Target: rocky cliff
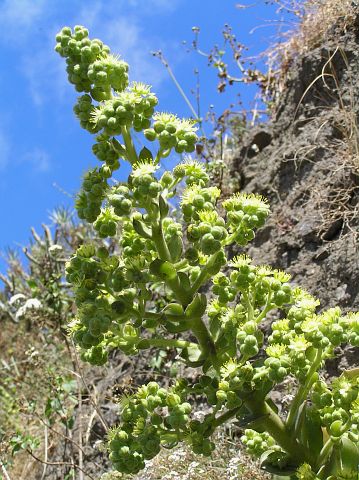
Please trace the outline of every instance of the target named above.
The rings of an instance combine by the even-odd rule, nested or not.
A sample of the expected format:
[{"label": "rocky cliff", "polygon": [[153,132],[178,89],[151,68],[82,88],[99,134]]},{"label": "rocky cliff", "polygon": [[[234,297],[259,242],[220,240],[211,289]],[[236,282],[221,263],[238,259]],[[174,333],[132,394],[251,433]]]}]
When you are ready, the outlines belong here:
[{"label": "rocky cliff", "polygon": [[256,127],[245,134],[231,168],[231,173],[238,178],[237,189],[260,193],[270,200],[272,213],[266,227],[259,232],[249,252],[257,263],[267,263],[291,272],[293,281],[301,285],[321,300],[323,307],[339,305],[345,309],[357,309],[359,305],[359,139],[358,129],[359,96],[359,16],[345,29],[334,26],[319,46],[304,54],[296,55],[286,72],[282,72],[281,93],[276,95],[276,102],[271,120],[265,125]]}]

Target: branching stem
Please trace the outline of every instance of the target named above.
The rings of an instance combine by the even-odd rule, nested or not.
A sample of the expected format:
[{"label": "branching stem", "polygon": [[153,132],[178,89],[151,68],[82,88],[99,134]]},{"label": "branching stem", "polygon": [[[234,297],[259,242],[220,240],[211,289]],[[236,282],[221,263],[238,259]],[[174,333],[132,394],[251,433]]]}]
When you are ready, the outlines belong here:
[{"label": "branching stem", "polygon": [[138,162],[138,158],[132,139],[129,131],[127,127],[122,127],[122,134],[126,149],[127,153],[127,158],[128,160],[132,165]]},{"label": "branching stem", "polygon": [[198,345],[192,342],[177,339],[155,338],[144,339],[139,345],[139,349],[145,349],[153,347],[166,348],[178,348],[182,349],[190,347],[197,347]]},{"label": "branching stem", "polygon": [[302,446],[286,427],[283,421],[263,399],[257,399],[254,395],[243,400],[245,404],[252,414],[258,417],[260,426],[272,436],[283,450],[289,453],[292,459],[300,465],[305,462],[312,464],[312,460],[310,452]]},{"label": "branching stem", "polygon": [[306,398],[312,386],[316,379],[316,373],[321,362],[322,358],[322,349],[318,349],[316,356],[309,371],[304,384],[300,386],[293,400],[286,422],[287,428],[291,430],[293,429],[297,415],[300,406]]}]

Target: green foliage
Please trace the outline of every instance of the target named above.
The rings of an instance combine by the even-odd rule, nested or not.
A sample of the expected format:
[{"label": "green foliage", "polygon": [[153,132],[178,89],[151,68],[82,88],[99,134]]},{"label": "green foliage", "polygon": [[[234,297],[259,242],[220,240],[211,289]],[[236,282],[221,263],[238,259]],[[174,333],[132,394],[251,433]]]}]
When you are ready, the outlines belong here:
[{"label": "green foliage", "polygon": [[[86,28],[64,28],[57,36],[56,50],[67,59],[69,78],[79,91],[87,92],[74,109],[83,127],[93,133],[101,132],[93,151],[103,164],[86,174],[76,205],[80,217],[92,223],[102,238],[109,238],[120,232],[121,254],[114,254],[106,247],[97,248],[92,242],[81,246],[67,263],[67,280],[73,285],[78,314],[69,327],[83,358],[93,364],[105,364],[109,351],[119,349],[129,356],[149,348],[174,348],[187,366],[199,368],[195,384],[180,378],[166,390],[152,381],[120,403],[121,424],[109,434],[110,459],[118,471],[134,474],[144,468],[145,462],[158,454],[162,445],[170,448],[183,441],[197,454],[210,455],[214,448],[211,436],[220,424],[236,419],[246,429],[243,441],[251,453],[260,457],[262,468],[281,476],[297,475],[301,479],[357,478],[358,462],[359,374],[351,370],[327,386],[319,374],[326,359],[334,357],[334,348],[346,342],[358,347],[359,314],[343,315],[337,307],[317,315],[318,301],[304,291],[289,284],[290,275],[266,266],[255,266],[245,254],[228,259],[229,247],[244,247],[254,238],[256,229],[263,225],[269,213],[268,202],[259,195],[239,193],[220,203],[220,189],[209,185],[209,177],[203,165],[190,157],[159,176],[160,160],[172,152],[193,152],[197,138],[193,123],[170,114],[153,112],[158,100],[148,87],[138,83],[127,85],[127,65],[111,55],[108,48],[97,40],[90,40]],[[285,378],[299,386],[286,416],[280,415],[268,395]],[[145,147],[138,155],[131,134],[132,128],[154,143],[154,153]],[[200,421],[192,416],[194,397],[206,399],[210,412]],[[122,160],[130,162],[131,172],[126,182],[116,181],[112,176]],[[277,316],[266,340],[262,326],[269,313]],[[210,303],[201,290],[208,284]],[[180,198],[176,192],[180,184],[185,186]],[[181,211],[175,222],[174,208],[179,206]],[[123,144],[114,139],[121,134]]]},{"label": "green foliage", "polygon": [[39,441],[30,435],[26,435],[22,433],[18,432],[18,433],[10,438],[9,444],[11,448],[11,452],[13,456],[15,454],[22,450],[30,449],[32,450],[37,448],[39,444]]}]

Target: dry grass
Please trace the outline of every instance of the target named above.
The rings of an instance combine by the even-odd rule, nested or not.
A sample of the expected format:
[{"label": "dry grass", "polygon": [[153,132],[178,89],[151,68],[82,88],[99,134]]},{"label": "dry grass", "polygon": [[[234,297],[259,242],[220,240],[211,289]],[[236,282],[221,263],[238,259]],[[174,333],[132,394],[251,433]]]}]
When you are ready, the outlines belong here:
[{"label": "dry grass", "polygon": [[337,28],[338,31],[345,32],[354,22],[359,8],[354,6],[352,0],[273,0],[278,6],[280,11],[290,12],[294,17],[294,27],[285,33],[280,35],[278,41],[273,44],[267,53],[268,57],[268,67],[269,74],[268,85],[268,89],[277,96],[283,90],[288,73],[293,63],[296,58],[309,52],[322,44],[329,34],[333,35],[333,29]]},{"label": "dry grass", "polygon": [[[307,127],[314,126],[316,134],[304,148],[308,152],[320,148],[329,152],[333,167],[330,172],[330,185],[325,196],[321,190],[311,192],[322,220],[320,230],[324,238],[334,225],[341,225],[341,232],[355,232],[356,219],[358,215],[358,202],[354,200],[358,194],[359,152],[359,132],[357,116],[356,99],[357,81],[350,73],[351,69],[345,50],[341,44],[340,38],[354,25],[356,17],[359,13],[359,6],[354,6],[353,0],[274,0],[281,10],[290,11],[297,19],[295,27],[277,42],[268,53],[269,74],[268,79],[268,94],[272,97],[274,111],[283,91],[288,88],[288,79],[297,73],[292,69],[297,58],[304,58],[317,48],[325,45],[329,42],[334,48],[323,55],[323,66],[321,72],[310,84],[304,92],[296,108],[293,123],[297,120],[300,112],[306,119]],[[312,117],[306,110],[307,97],[315,98],[318,103],[317,113]],[[322,136],[322,131],[330,124],[338,134],[332,139],[326,135]],[[343,84],[337,71],[338,65],[342,65],[347,71],[346,83]],[[303,160],[306,156],[305,151],[298,151],[295,160]]]},{"label": "dry grass", "polygon": [[295,0],[288,0],[284,2],[278,0],[277,3],[293,12],[297,17],[299,21],[298,27],[296,31],[290,34],[290,38],[283,45],[284,50],[286,51],[287,57],[305,53],[320,45],[334,26],[338,26],[340,30],[344,30],[349,26],[353,24],[355,17],[355,9],[352,0],[309,0],[305,1]]}]

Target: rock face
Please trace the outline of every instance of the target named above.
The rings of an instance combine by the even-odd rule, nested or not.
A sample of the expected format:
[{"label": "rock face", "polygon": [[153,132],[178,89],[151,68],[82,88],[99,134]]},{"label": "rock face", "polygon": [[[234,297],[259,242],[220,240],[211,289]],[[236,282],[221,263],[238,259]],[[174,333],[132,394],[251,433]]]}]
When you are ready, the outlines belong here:
[{"label": "rock face", "polygon": [[359,132],[358,128],[359,96],[359,12],[358,19],[346,32],[332,30],[330,37],[320,47],[294,59],[270,123],[258,126],[246,133],[231,167],[231,176],[237,175],[239,190],[261,193],[270,200],[272,213],[266,225],[258,234],[248,251],[256,263],[265,263],[291,272],[293,282],[301,285],[320,299],[323,307],[338,305],[346,310],[359,308]]}]

